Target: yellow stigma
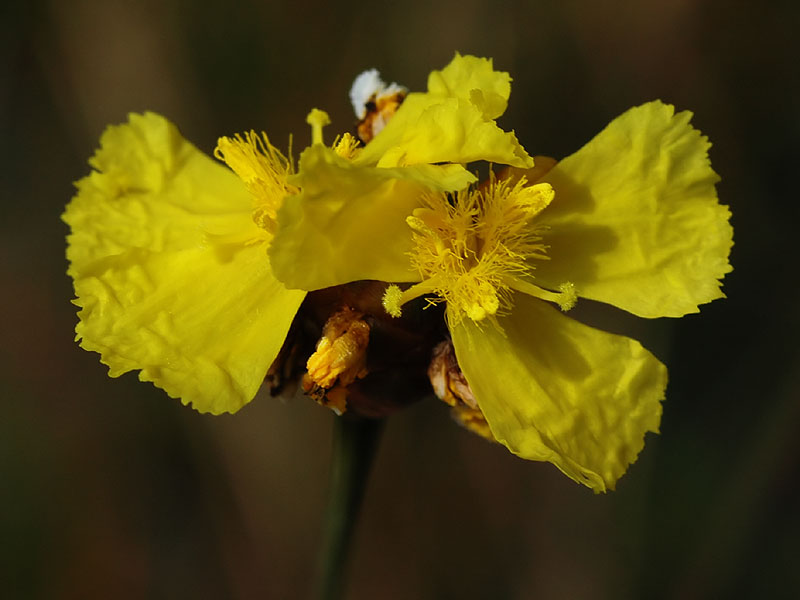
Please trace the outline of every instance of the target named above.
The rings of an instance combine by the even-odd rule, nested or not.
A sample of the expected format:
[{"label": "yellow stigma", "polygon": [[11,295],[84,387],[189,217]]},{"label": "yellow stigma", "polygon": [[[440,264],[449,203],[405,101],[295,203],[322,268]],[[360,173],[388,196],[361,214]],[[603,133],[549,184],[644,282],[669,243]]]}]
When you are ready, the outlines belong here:
[{"label": "yellow stigma", "polygon": [[293,163],[271,144],[266,134],[262,132],[261,136],[251,131],[242,135],[238,134],[232,138],[226,137],[219,138],[214,154],[216,158],[225,162],[244,183],[254,200],[253,221],[270,235],[275,233],[277,212],[285,195],[297,193],[297,188],[287,183],[287,178],[294,170]]},{"label": "yellow stigma", "polygon": [[323,140],[322,131],[323,127],[331,123],[331,120],[326,112],[316,108],[313,108],[306,118],[306,122],[312,127],[312,144],[322,144]]},{"label": "yellow stigma", "polygon": [[463,190],[454,195],[433,192],[424,198],[424,207],[416,210],[406,221],[412,229],[415,248],[411,256],[413,266],[418,270],[423,280],[405,291],[391,285],[387,290],[382,303],[391,316],[399,316],[402,304],[422,295],[433,294],[432,303],[446,301],[448,322],[454,326],[465,316],[477,322],[501,314],[511,306],[512,289],[558,303],[565,311],[572,307],[576,296],[572,284],[564,284],[559,294],[542,289],[532,283],[534,266],[532,260],[547,259],[539,228],[533,223],[534,219],[553,200],[554,192],[548,183],[529,185],[525,178],[512,182],[508,180],[497,181],[492,174],[488,185],[483,189]]}]

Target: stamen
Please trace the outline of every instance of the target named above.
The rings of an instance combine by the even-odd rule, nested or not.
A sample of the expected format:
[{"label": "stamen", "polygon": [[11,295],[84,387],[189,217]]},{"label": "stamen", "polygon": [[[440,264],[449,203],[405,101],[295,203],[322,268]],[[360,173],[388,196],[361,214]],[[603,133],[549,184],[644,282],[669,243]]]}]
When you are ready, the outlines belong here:
[{"label": "stamen", "polygon": [[399,286],[392,284],[387,287],[382,300],[383,307],[389,315],[395,318],[399,318],[402,314],[401,307],[403,303],[402,298],[403,294]]},{"label": "stamen", "polygon": [[214,152],[214,156],[228,165],[244,183],[254,200],[253,219],[256,224],[268,233],[274,233],[276,214],[285,195],[298,192],[296,187],[287,184],[287,178],[293,170],[293,164],[271,144],[266,134],[262,132],[260,137],[254,130],[242,135],[238,134],[231,138],[227,137],[220,137]]},{"label": "stamen", "polygon": [[412,264],[419,271],[423,281],[403,291],[393,285],[388,288],[383,300],[385,309],[393,316],[400,316],[403,303],[422,295],[434,295],[439,297],[429,299],[430,303],[447,302],[447,322],[453,327],[465,316],[476,322],[502,314],[510,308],[514,290],[555,302],[566,312],[575,304],[576,294],[571,282],[564,284],[557,293],[532,285],[534,267],[531,259],[548,259],[541,235],[544,228],[536,226],[531,220],[549,205],[554,196],[553,188],[547,183],[529,185],[525,179],[497,181],[491,174],[488,185],[482,188],[462,190],[454,194],[429,194],[423,198],[424,206],[415,210],[406,220],[411,230],[416,249],[411,253]]},{"label": "stamen", "polygon": [[526,294],[551,302],[557,303],[562,311],[566,312],[573,308],[577,301],[577,294],[573,282],[565,282],[559,285],[559,292],[554,292],[540,287],[527,281],[514,277],[507,278],[507,285],[511,288]]},{"label": "stamen", "polygon": [[[426,294],[432,294],[437,292],[437,284],[435,279],[429,279],[416,284],[403,291],[397,285],[392,284],[387,287],[382,300],[383,307],[389,315],[395,318],[399,318],[402,313],[401,307],[408,302]],[[431,299],[429,304],[436,304],[437,300]]]}]

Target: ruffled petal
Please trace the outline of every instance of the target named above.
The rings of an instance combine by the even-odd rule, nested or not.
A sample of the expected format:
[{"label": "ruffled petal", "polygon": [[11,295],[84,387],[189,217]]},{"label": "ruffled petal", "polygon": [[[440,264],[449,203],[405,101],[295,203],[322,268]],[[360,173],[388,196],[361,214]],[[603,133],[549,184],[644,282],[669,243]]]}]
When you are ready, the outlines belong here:
[{"label": "ruffled petal", "polygon": [[555,199],[536,221],[550,228],[545,235],[550,261],[536,262],[537,283],[554,289],[565,281],[573,282],[579,295],[614,305],[642,317],[681,316],[698,310],[698,305],[722,297],[719,280],[732,269],[727,260],[733,242],[728,208],[718,203],[715,185],[719,178],[711,168],[707,154],[710,142],[689,124],[691,112],[674,113],[673,107],[656,101],[626,111],[579,151],[560,162],[541,179],[555,188]]},{"label": "ruffled petal", "polygon": [[646,431],[658,431],[667,376],[665,367],[635,340],[593,329],[565,316],[542,301],[517,293],[512,314],[497,319],[504,332],[488,323],[480,327],[469,319],[464,319],[451,332],[458,362],[496,439],[522,458],[551,462],[571,478],[599,492],[611,489],[641,451]]},{"label": "ruffled petal", "polygon": [[357,164],[387,167],[448,162],[462,164],[480,160],[526,168],[533,166],[533,161],[518,141],[513,132],[505,132],[493,121],[505,111],[510,91],[510,78],[507,73],[493,71],[491,60],[458,55],[441,71],[434,71],[429,77],[427,93],[413,93],[409,95],[386,126],[364,149],[356,159]]},{"label": "ruffled petal", "polygon": [[471,101],[481,109],[482,116],[487,119],[496,119],[505,112],[511,89],[511,77],[507,72],[494,71],[492,59],[461,55],[457,52],[454,58],[442,71],[432,71],[428,78],[428,92],[431,96],[460,98]]},{"label": "ruffled petal", "polygon": [[290,180],[301,188],[300,194],[286,198],[278,214],[278,231],[270,246],[269,254],[274,273],[287,287],[312,290],[364,279],[405,282],[418,280],[419,276],[412,268],[408,254],[412,247],[412,235],[405,219],[420,205],[422,195],[429,190],[448,191],[464,188],[475,178],[457,165],[419,165],[401,168],[377,168],[360,166],[340,157],[332,150],[321,145],[315,145],[305,150],[301,156],[298,175]]},{"label": "ruffled petal", "polygon": [[76,332],[83,348],[99,352],[112,377],[139,368],[141,380],[149,381],[202,412],[233,412],[252,399],[279,350],[304,293],[286,290],[271,274],[266,254],[264,231],[252,223],[252,200],[240,180],[231,172],[197,150],[165,118],[149,113],[131,116],[127,124],[108,128],[101,139],[101,148],[89,163],[97,170],[77,183],[78,192],[69,205],[63,218],[71,227],[67,252],[80,312]]}]

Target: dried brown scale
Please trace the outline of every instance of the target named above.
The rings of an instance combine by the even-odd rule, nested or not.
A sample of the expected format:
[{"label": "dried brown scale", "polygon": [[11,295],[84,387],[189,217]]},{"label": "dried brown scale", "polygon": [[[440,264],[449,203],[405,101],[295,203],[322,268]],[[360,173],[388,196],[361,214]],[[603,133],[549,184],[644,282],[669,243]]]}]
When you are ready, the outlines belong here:
[{"label": "dried brown scale", "polygon": [[452,342],[447,340],[440,343],[433,349],[432,358],[427,372],[435,393],[438,398],[451,406],[465,405],[473,409],[477,408],[477,402],[471,389],[458,365]]},{"label": "dried brown scale", "polygon": [[452,408],[451,415],[455,421],[465,428],[492,442],[497,443],[491,431],[485,418],[480,410],[476,408],[471,408],[465,405],[460,405]]},{"label": "dried brown scale", "polygon": [[288,388],[288,381],[295,382],[307,375],[306,364],[308,357],[312,356],[329,320],[338,313],[348,310],[369,328],[369,341],[366,349],[364,377],[347,381],[344,386],[339,379],[327,389],[306,380],[306,393],[321,404],[339,408],[342,404],[342,393],[346,392],[346,411],[372,418],[384,417],[431,394],[431,387],[427,372],[434,346],[447,337],[441,307],[428,306],[424,298],[408,305],[400,319],[390,317],[383,307],[381,300],[387,284],[375,281],[360,281],[309,293],[297,315],[281,352],[270,369],[267,381],[274,395]]},{"label": "dried brown scale", "polygon": [[406,97],[406,92],[399,91],[393,94],[378,96],[374,94],[365,105],[366,114],[357,124],[356,128],[357,136],[365,145],[378,134],[395,113]]},{"label": "dried brown scale", "polygon": [[449,339],[440,343],[434,348],[432,357],[428,371],[428,375],[435,394],[438,398],[452,407],[451,415],[459,424],[491,441],[495,441],[473,393],[466,379],[457,362],[453,345]]}]

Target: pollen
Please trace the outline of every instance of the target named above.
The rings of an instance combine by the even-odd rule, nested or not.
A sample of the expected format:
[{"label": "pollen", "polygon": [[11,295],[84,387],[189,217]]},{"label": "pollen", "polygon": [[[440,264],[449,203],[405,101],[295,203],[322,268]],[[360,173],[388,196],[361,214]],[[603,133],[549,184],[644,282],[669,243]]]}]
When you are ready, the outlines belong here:
[{"label": "pollen", "polygon": [[577,300],[577,295],[574,284],[571,282],[564,282],[559,287],[560,296],[557,302],[563,312],[567,312],[573,308]]},{"label": "pollen", "polygon": [[293,163],[271,144],[266,134],[262,132],[260,136],[253,131],[240,135],[219,138],[214,154],[217,159],[225,162],[244,183],[253,198],[253,221],[269,234],[274,234],[276,227],[276,216],[284,197],[288,194],[297,193],[298,189],[287,183],[287,178],[294,170]]},{"label": "pollen", "polygon": [[397,318],[401,316],[402,292],[400,288],[396,285],[392,284],[387,287],[382,300],[383,307],[390,316]]},{"label": "pollen", "polygon": [[576,296],[573,285],[566,282],[558,292],[544,290],[533,283],[536,260],[547,260],[546,247],[542,239],[543,228],[536,225],[536,216],[550,204],[554,196],[553,188],[547,183],[529,185],[524,177],[514,182],[507,179],[497,180],[492,174],[487,186],[463,190],[455,194],[433,193],[424,196],[424,206],[415,211],[406,221],[412,230],[415,247],[411,254],[411,261],[422,277],[421,282],[404,291],[392,285],[388,288],[384,297],[384,306],[390,315],[399,317],[402,304],[426,294],[430,303],[447,302],[447,320],[452,327],[466,317],[478,322],[506,313],[510,309],[513,291],[517,290],[558,303],[563,310],[568,310],[574,304]]}]

